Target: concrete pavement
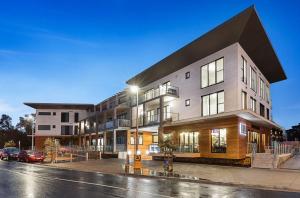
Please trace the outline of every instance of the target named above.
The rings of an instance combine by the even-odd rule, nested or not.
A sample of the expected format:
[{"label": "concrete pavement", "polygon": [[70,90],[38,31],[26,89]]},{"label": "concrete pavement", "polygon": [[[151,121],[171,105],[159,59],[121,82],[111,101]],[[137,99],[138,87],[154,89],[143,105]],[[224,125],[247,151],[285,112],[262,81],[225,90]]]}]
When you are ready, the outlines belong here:
[{"label": "concrete pavement", "polygon": [[[195,177],[213,182],[221,183],[242,185],[263,188],[268,188],[285,190],[300,191],[300,171],[296,171],[277,169],[270,170],[270,169],[245,168],[241,167],[236,167],[212,165],[185,163],[174,163],[174,172],[180,174]],[[51,164],[51,166],[62,168],[92,172],[99,172],[117,174],[124,174],[123,165],[125,160],[113,159],[104,159],[100,160],[93,160],[80,162],[66,163]],[[156,172],[162,172],[162,162],[156,161],[144,161],[143,166],[146,171],[143,172],[149,172],[149,170]]]}]

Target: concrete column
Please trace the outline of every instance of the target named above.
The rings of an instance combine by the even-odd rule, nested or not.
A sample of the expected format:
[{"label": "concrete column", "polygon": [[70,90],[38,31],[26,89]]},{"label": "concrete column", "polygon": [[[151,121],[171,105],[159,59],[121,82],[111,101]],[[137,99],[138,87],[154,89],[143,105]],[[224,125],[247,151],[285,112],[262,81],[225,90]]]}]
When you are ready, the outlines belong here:
[{"label": "concrete column", "polygon": [[164,101],[163,99],[165,98],[161,97],[159,99],[160,103],[159,101],[160,109],[160,119],[159,117],[160,121],[158,130],[158,134],[159,142],[160,144],[163,140],[163,129],[164,113]]},{"label": "concrete column", "polygon": [[105,152],[106,142],[106,131],[104,131],[103,134],[103,154]]},{"label": "concrete column", "polygon": [[113,132],[113,153],[117,152],[116,151],[116,136],[117,130],[114,129]]},{"label": "concrete column", "polygon": [[96,127],[95,125],[96,137],[96,147],[99,148],[97,147],[101,145],[98,145],[99,133],[99,121],[96,109],[96,106],[94,106],[95,117]]}]

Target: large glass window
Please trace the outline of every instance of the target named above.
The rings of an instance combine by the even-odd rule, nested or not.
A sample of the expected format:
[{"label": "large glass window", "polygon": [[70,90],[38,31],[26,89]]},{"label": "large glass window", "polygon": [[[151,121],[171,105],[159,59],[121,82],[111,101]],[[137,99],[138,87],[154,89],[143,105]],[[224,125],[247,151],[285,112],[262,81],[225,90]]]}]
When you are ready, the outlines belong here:
[{"label": "large glass window", "polygon": [[226,129],[225,128],[223,129],[213,129],[211,132],[211,150],[212,153],[226,153],[227,143],[226,133]]},{"label": "large glass window", "polygon": [[201,88],[202,88],[218,83],[223,81],[224,79],[224,58],[222,58],[208,64],[201,67]]},{"label": "large glass window", "polygon": [[151,90],[146,91],[144,96],[146,101],[147,100],[148,100],[153,98],[154,96],[154,89],[149,89]]},{"label": "large glass window", "polygon": [[245,58],[243,56],[242,58],[242,81],[247,84],[247,62]]},{"label": "large glass window", "polygon": [[74,120],[76,123],[79,122],[79,113],[77,112],[75,112],[74,116]]},{"label": "large glass window", "polygon": [[[131,145],[135,145],[135,134],[133,134],[135,133],[131,134],[130,139],[130,143]],[[143,136],[144,135],[140,134],[138,136],[138,141],[139,145],[143,145]]]},{"label": "large glass window", "polygon": [[61,128],[61,135],[73,135],[73,126],[69,125],[62,125]]},{"label": "large glass window", "polygon": [[170,119],[171,117],[171,109],[170,105],[165,105],[167,106],[164,106],[163,112],[164,114],[163,113],[164,120]]},{"label": "large glass window", "polygon": [[69,122],[69,112],[62,112],[61,115],[61,122]]},{"label": "large glass window", "polygon": [[260,81],[260,97],[264,99],[265,99],[265,84],[263,80],[261,78]]},{"label": "large glass window", "polygon": [[270,98],[270,91],[268,86],[266,86],[266,91],[265,89],[266,93],[266,100],[269,104]]},{"label": "large glass window", "polygon": [[265,106],[264,105],[260,103],[260,115],[263,117],[265,117]]},{"label": "large glass window", "polygon": [[241,101],[242,109],[247,109],[247,93],[243,91],[241,93]]},{"label": "large glass window", "polygon": [[250,109],[255,112],[256,112],[256,100],[254,98],[250,97]]},{"label": "large glass window", "polygon": [[250,87],[253,91],[257,92],[257,75],[253,68],[251,66],[250,73]]},{"label": "large glass window", "polygon": [[179,150],[181,152],[199,152],[199,132],[181,132],[179,138],[180,145]]},{"label": "large glass window", "polygon": [[222,92],[214,93],[210,94],[202,97],[202,114],[203,116],[212,115],[224,112],[224,91],[220,91]]}]

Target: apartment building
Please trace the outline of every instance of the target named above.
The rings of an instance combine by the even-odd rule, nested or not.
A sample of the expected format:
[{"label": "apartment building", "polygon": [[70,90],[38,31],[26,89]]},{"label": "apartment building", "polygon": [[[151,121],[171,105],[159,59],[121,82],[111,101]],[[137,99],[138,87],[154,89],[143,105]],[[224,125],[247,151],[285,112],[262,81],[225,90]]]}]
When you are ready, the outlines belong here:
[{"label": "apartment building", "polygon": [[42,149],[45,141],[48,138],[54,138],[60,140],[60,144],[65,145],[78,145],[79,121],[87,116],[89,112],[93,111],[95,105],[91,104],[80,104],[58,103],[23,103],[26,105],[35,109],[36,110],[35,127],[35,133],[34,137],[36,149]]},{"label": "apartment building", "polygon": [[271,139],[271,131],[281,130],[280,126],[272,121],[272,104],[270,92],[270,84],[286,79],[285,73],[256,12],[254,7],[250,7],[187,45],[127,81],[128,85],[135,85],[140,87],[140,96],[138,109],[139,115],[136,114],[135,104],[132,105],[132,129],[136,126],[136,116],[138,116],[140,131],[140,136],[147,137],[152,136],[153,141],[148,149],[154,157],[162,154],[156,153],[157,142],[161,142],[169,139],[177,146],[176,153],[177,158],[203,158],[242,159],[246,157],[247,151],[247,144],[253,142],[257,143],[257,152],[264,151],[264,146],[270,145]]},{"label": "apartment building", "polygon": [[95,111],[88,114],[89,115],[80,121],[79,146],[91,146],[100,150],[104,152],[112,153],[127,152],[127,134],[129,129],[131,125],[130,114],[130,102],[128,94],[126,90],[124,90],[105,100],[101,102],[95,106]]},{"label": "apartment building", "polygon": [[[165,58],[127,81],[128,88],[103,101],[96,105],[25,103],[27,105],[37,109],[36,141],[38,146],[47,137],[56,137],[64,141],[70,137],[75,144],[84,147],[92,147],[107,153],[125,153],[129,151],[134,152],[136,126],[139,125],[138,148],[144,159],[151,157],[161,157],[158,144],[169,139],[176,147],[176,157],[187,160],[204,159],[240,160],[245,158],[249,150],[248,143],[257,143],[257,152],[264,152],[264,146],[270,145],[273,135],[282,128],[272,120],[272,103],[270,89],[271,84],[287,79],[285,73],[256,12],[254,7],[250,7]],[[131,85],[139,86],[138,106],[136,94],[129,91]]]}]

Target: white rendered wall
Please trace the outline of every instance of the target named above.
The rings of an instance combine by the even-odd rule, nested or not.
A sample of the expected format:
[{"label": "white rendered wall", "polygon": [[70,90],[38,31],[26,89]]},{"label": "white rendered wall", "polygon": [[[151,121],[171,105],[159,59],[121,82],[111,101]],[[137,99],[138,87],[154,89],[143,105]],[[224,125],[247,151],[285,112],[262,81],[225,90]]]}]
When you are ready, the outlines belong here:
[{"label": "white rendered wall", "polygon": [[[87,116],[87,112],[86,110],[66,109],[37,109],[36,112],[36,122],[35,131],[37,136],[60,136],[61,134],[61,126],[64,125],[72,125],[73,127],[73,132],[74,130],[74,126],[79,125],[79,123],[75,123],[74,120],[74,116],[75,112],[79,112],[79,120],[83,119]],[[61,122],[61,112],[69,112],[69,122]],[[50,130],[38,130],[38,125],[50,125]],[[51,115],[39,115],[39,112],[51,112]],[[53,115],[53,112],[56,112],[56,115]],[[53,128],[53,125],[55,125],[55,128]]]}]

